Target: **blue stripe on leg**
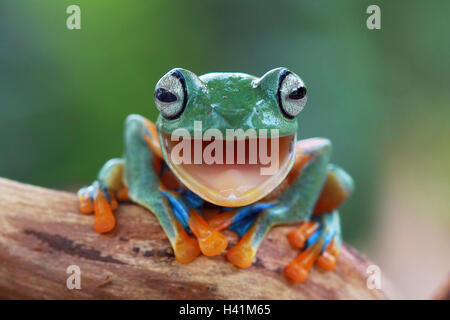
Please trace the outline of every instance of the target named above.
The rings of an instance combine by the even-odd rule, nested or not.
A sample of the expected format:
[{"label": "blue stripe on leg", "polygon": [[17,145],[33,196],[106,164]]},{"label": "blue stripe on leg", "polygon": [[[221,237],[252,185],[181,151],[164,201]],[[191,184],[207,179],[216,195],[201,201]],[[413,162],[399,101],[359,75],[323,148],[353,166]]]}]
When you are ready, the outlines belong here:
[{"label": "blue stripe on leg", "polygon": [[187,203],[189,207],[197,209],[197,211],[201,211],[199,209],[201,208],[205,201],[200,197],[196,194],[189,190],[188,190],[180,188],[176,190],[183,198]]},{"label": "blue stripe on leg", "polygon": [[340,228],[338,212],[333,210],[332,212],[324,214],[314,218],[313,221],[319,222],[319,228],[308,238],[306,242],[305,249],[309,248],[316,243],[319,239],[323,239],[323,243],[321,251],[321,254],[336,235],[337,237],[335,238],[340,239]]},{"label": "blue stripe on leg", "polygon": [[275,203],[258,203],[256,204],[243,207],[237,212],[234,218],[232,223],[229,228],[230,229],[238,233],[241,237],[248,231],[255,221],[257,217],[260,212],[275,205]]},{"label": "blue stripe on leg", "polygon": [[188,224],[189,214],[189,210],[188,208],[181,198],[181,197],[182,196],[178,197],[171,192],[164,191],[160,189],[160,193],[167,197],[172,207],[173,211],[174,214],[177,219],[182,225],[184,229],[188,231],[189,229]]}]

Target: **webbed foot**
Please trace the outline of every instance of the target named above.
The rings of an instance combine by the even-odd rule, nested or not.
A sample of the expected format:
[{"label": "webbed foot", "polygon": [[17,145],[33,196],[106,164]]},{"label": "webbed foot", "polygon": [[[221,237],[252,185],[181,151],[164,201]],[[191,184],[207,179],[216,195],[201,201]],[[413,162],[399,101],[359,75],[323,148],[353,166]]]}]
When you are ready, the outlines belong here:
[{"label": "webbed foot", "polygon": [[202,253],[207,256],[214,256],[220,254],[228,245],[228,240],[224,235],[210,225],[199,213],[200,209],[203,204],[203,200],[193,193],[189,191],[181,189],[176,191],[170,190],[161,185],[159,189],[162,194],[167,197],[172,207],[173,213],[177,219],[186,230],[190,230],[194,234],[198,241],[198,245]]},{"label": "webbed foot", "polygon": [[[114,229],[116,223],[113,211],[117,209],[118,203],[115,194],[106,188],[103,184],[96,180],[91,186],[83,187],[78,191],[78,195],[80,206],[80,212],[87,214],[95,213],[94,228],[97,233],[105,233]],[[127,200],[127,191],[125,187],[116,194],[120,200]]]},{"label": "webbed foot", "polygon": [[[238,243],[227,251],[226,256],[229,261],[236,266],[242,268],[246,268],[250,267],[257,252],[257,246],[254,242],[255,238],[259,241],[264,236],[264,232],[260,232],[254,222],[262,215],[262,221],[267,215],[267,209],[274,207],[276,203],[264,203],[262,202],[247,206],[239,209],[232,218],[228,220],[230,224],[229,228],[237,232],[242,237]],[[263,225],[267,225],[267,223],[263,223]],[[224,215],[226,218],[226,213]]]},{"label": "webbed foot", "polygon": [[337,211],[333,211],[322,215],[313,221],[303,223],[298,229],[291,231],[288,235],[288,241],[295,247],[301,249],[306,248],[294,260],[285,267],[284,272],[286,276],[295,281],[302,282],[306,280],[310,270],[315,263],[324,270],[333,270],[335,267],[341,241],[339,215]]},{"label": "webbed foot", "polygon": [[203,254],[207,256],[214,256],[219,254],[227,248],[228,244],[228,240],[223,234],[216,230],[211,227],[195,209],[190,210],[189,226],[192,231],[197,238],[199,243],[200,249]]}]

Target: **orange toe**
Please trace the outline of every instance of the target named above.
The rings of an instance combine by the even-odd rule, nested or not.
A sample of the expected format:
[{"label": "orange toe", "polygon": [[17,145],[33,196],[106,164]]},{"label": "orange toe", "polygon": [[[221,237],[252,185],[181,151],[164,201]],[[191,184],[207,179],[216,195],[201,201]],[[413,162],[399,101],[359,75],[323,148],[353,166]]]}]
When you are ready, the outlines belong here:
[{"label": "orange toe", "polygon": [[304,247],[307,240],[318,228],[318,224],[315,222],[306,222],[296,229],[291,231],[288,235],[287,238],[291,245],[297,248],[301,249]]},{"label": "orange toe", "polygon": [[212,256],[220,254],[228,245],[228,240],[224,235],[217,231],[212,228],[198,213],[194,208],[190,212],[190,217],[188,223],[190,228],[194,234],[197,238],[199,242],[200,249],[203,254],[207,256]]},{"label": "orange toe", "polygon": [[298,282],[302,282],[306,280],[309,272],[314,263],[319,255],[323,244],[323,239],[317,242],[313,245],[304,251],[299,254],[294,260],[285,267],[284,271],[286,276],[287,276],[293,280]]},{"label": "orange toe", "polygon": [[209,235],[204,236],[198,239],[201,252],[205,255],[208,256],[214,256],[219,254],[226,249],[228,245],[228,241],[226,237],[218,231],[212,230]]},{"label": "orange toe", "polygon": [[247,268],[251,266],[254,258],[256,254],[256,250],[253,247],[251,243],[253,235],[255,231],[254,225],[241,239],[237,245],[229,249],[226,255],[227,259],[233,264],[238,267],[243,268]]},{"label": "orange toe", "polygon": [[[188,263],[194,260],[198,256],[200,255],[200,249],[197,241],[193,238],[187,235],[183,228],[182,232],[179,230],[178,238],[174,247],[174,253],[177,260],[181,263]],[[185,233],[180,236],[180,232]]]},{"label": "orange toe", "polygon": [[110,205],[112,210],[114,211],[118,208],[118,204],[119,205],[117,200],[115,196],[114,195],[110,193],[109,196],[110,194]]},{"label": "orange toe", "polygon": [[78,194],[79,204],[79,208],[81,212],[86,214],[90,214],[94,212],[94,204],[89,195],[88,189],[86,188],[82,194],[81,189]]},{"label": "orange toe", "polygon": [[255,250],[250,246],[246,246],[240,245],[239,244],[235,246],[228,250],[226,256],[229,261],[236,266],[242,268],[247,268],[251,266],[252,265],[255,254]]},{"label": "orange toe", "polygon": [[327,252],[324,252],[317,260],[317,265],[323,269],[326,270],[330,271],[335,269],[336,265],[336,257],[331,254]]},{"label": "orange toe", "polygon": [[94,206],[95,214],[94,229],[99,233],[103,233],[111,231],[115,226],[115,219],[110,205],[107,199],[105,194],[100,190],[95,196]]},{"label": "orange toe", "polygon": [[339,251],[336,245],[336,239],[333,239],[327,246],[324,251],[319,257],[317,260],[317,265],[323,269],[326,270],[331,270],[335,269],[338,253]]},{"label": "orange toe", "polygon": [[110,231],[114,229],[115,225],[115,220],[114,216],[111,215],[110,217],[108,216],[96,217],[94,223],[94,230],[99,233],[105,233]]},{"label": "orange toe", "polygon": [[94,211],[94,205],[92,201],[86,200],[80,200],[80,204],[79,208],[82,213],[87,214],[92,214]]},{"label": "orange toe", "polygon": [[291,262],[290,264],[285,267],[284,272],[286,276],[293,280],[297,282],[303,282],[307,279],[309,271],[304,268],[302,268],[295,264]]}]

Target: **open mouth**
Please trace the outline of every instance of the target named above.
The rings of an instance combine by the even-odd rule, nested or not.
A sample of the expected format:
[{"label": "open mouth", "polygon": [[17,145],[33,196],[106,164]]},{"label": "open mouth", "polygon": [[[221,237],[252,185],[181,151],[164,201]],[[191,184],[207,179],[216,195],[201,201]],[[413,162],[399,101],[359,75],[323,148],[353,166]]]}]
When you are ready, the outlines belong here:
[{"label": "open mouth", "polygon": [[223,140],[206,141],[199,139],[191,139],[185,138],[178,141],[172,141],[170,135],[161,134],[163,152],[170,168],[189,189],[207,201],[220,206],[231,207],[243,206],[255,202],[268,194],[280,184],[289,172],[295,160],[295,134],[282,137],[270,138],[261,138],[257,137],[231,141]]}]

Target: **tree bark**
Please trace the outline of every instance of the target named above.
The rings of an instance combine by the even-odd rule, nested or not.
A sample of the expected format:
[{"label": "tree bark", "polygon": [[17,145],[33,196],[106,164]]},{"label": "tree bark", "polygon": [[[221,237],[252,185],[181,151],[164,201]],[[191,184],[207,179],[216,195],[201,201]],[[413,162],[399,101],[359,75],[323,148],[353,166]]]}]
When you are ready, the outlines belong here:
[{"label": "tree bark", "polygon": [[[258,252],[255,263],[249,269],[239,269],[228,263],[223,255],[211,258],[203,256],[188,264],[182,265],[175,260],[170,244],[154,216],[146,210],[133,204],[122,204],[116,212],[117,228],[109,234],[100,235],[93,231],[93,216],[79,213],[77,199],[74,194],[27,185],[0,178],[0,298],[13,299],[215,299],[383,299],[388,296],[380,290],[369,290],[366,285],[368,261],[352,248],[344,244],[340,253],[336,270],[325,272],[314,266],[307,281],[303,283],[295,283],[283,276],[283,267],[298,254],[298,250],[291,248],[286,239],[286,235],[293,226],[277,226],[267,236]],[[72,265],[78,266],[81,271],[81,289],[68,290],[66,283],[68,277],[67,268]],[[236,234],[226,231],[232,245],[237,241]]]}]

